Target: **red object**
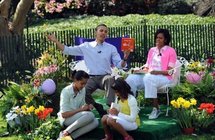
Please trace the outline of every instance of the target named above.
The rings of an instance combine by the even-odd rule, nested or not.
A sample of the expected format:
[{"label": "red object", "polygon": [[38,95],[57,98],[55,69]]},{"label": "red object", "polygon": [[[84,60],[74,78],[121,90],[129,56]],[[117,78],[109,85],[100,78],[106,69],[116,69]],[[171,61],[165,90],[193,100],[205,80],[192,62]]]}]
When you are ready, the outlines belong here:
[{"label": "red object", "polygon": [[211,103],[201,103],[200,107],[198,108],[201,110],[205,109],[206,110],[208,114],[213,114],[213,113],[215,109],[215,105]]},{"label": "red object", "polygon": [[53,112],[53,108],[45,108],[44,111],[40,111],[37,115],[40,120],[45,120],[49,114]]},{"label": "red object", "polygon": [[183,128],[183,132],[185,135],[189,135],[193,134],[194,130],[193,126],[192,128]]},{"label": "red object", "polygon": [[209,58],[208,60],[207,58],[207,62],[210,66],[211,65],[214,63],[214,59],[213,58]]},{"label": "red object", "polygon": [[123,51],[128,51],[133,52],[135,47],[135,39],[133,38],[122,38],[121,49]]}]

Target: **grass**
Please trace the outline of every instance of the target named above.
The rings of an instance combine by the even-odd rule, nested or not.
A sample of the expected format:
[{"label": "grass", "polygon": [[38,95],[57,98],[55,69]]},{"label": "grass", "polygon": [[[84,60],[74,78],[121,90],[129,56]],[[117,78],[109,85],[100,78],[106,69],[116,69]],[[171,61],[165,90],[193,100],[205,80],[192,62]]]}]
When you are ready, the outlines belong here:
[{"label": "grass", "polygon": [[95,28],[98,24],[103,23],[107,24],[110,27],[120,27],[138,25],[144,24],[153,25],[174,25],[203,24],[211,24],[215,23],[215,18],[211,17],[200,17],[196,15],[191,14],[185,15],[165,15],[151,14],[147,15],[129,14],[130,15],[122,16],[104,16],[100,17],[96,16],[87,16],[85,15],[72,17],[67,19],[59,19],[43,20],[41,19],[39,23],[35,24],[34,24],[28,28],[29,33],[48,32],[67,30],[78,29]]},{"label": "grass", "polygon": [[170,139],[172,140],[215,140],[215,135],[211,134],[197,135],[194,134],[189,136],[185,135],[180,135],[173,138]]},{"label": "grass", "polygon": [[4,119],[0,117],[0,140],[19,140],[19,137],[15,135],[13,136],[8,136],[10,137],[6,136],[4,137],[3,135],[7,132],[6,123],[6,121]]}]

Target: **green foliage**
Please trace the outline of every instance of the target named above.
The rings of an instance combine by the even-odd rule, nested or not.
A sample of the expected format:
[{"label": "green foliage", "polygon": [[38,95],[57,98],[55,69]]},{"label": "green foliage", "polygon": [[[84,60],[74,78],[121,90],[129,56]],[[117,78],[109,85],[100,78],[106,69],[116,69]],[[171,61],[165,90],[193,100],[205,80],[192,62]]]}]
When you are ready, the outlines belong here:
[{"label": "green foliage", "polygon": [[[195,128],[208,128],[213,124],[215,124],[215,116],[212,114],[208,114],[206,110],[200,110],[202,111],[196,110],[194,113],[194,117],[195,121],[194,122]],[[214,129],[215,130],[214,128],[211,129]]]},{"label": "green foliage", "polygon": [[37,128],[36,129],[34,132],[27,134],[29,135],[24,135],[22,136],[24,140],[32,140],[32,137],[35,140],[50,140],[57,139],[61,130],[61,126],[58,119],[51,117],[53,118],[49,118],[49,120],[48,120],[42,124]]},{"label": "green foliage", "polygon": [[[28,113],[30,109],[27,108],[34,106],[36,108],[40,106],[46,106],[54,108],[54,115],[60,109],[58,108],[59,102],[59,93],[63,87],[67,84],[66,81],[67,77],[66,72],[68,69],[65,64],[67,59],[60,51],[56,51],[55,47],[51,47],[44,51],[42,55],[37,61],[38,65],[34,66],[37,69],[45,67],[52,65],[57,65],[57,71],[52,71],[48,74],[42,74],[38,76],[38,73],[33,75],[29,84],[22,84],[20,85],[11,81],[7,88],[3,89],[5,94],[3,96],[0,101],[0,107],[2,118],[6,119],[6,114],[13,113],[13,114],[7,116],[7,128],[11,135],[15,133],[21,134],[21,137],[25,139],[32,139],[33,136],[35,140],[46,139],[55,139],[58,137],[61,127],[59,124],[58,120],[54,118],[46,119],[39,121],[39,114],[38,112],[37,117],[34,113],[30,115],[29,113],[25,114],[26,115],[21,114],[21,116],[15,117],[17,119],[13,119],[12,116],[24,111],[11,111],[13,107],[20,107],[26,105]],[[43,81],[48,78],[53,78],[57,84],[57,89],[55,92],[54,96],[50,96],[42,93],[40,87]],[[44,123],[38,128],[37,128],[43,121]],[[28,135],[24,135],[25,133],[29,133]],[[41,115],[44,113],[40,113]],[[8,119],[10,117],[11,120]]]},{"label": "green foliage", "polygon": [[25,100],[26,96],[28,93],[28,91],[24,90],[21,86],[14,82],[9,82],[10,85],[7,88],[3,90],[5,94],[1,99],[0,102],[0,111],[2,116],[5,117],[5,116],[10,110],[13,106],[17,106],[18,104],[18,106],[22,105],[24,100]]},{"label": "green foliage", "polygon": [[1,99],[0,102],[0,112],[3,118],[5,118],[5,115],[10,111],[12,107],[25,105],[30,106],[34,106],[39,107],[39,105],[44,105],[49,101],[45,99],[48,97],[44,94],[40,93],[34,89],[33,88],[31,84],[24,84],[20,85],[14,82],[9,82],[10,84],[7,88],[3,89],[5,94]]},{"label": "green foliage", "polygon": [[43,32],[49,32],[67,30],[80,29],[84,29],[95,28],[98,24],[103,23],[107,24],[110,27],[118,27],[131,26],[144,24],[151,25],[183,25],[196,24],[194,25],[201,24],[210,24],[215,23],[215,19],[212,17],[200,17],[195,15],[189,14],[191,15],[165,15],[151,14],[147,15],[129,14],[131,15],[121,16],[104,16],[100,17],[96,16],[85,16],[87,15],[73,17],[69,19],[65,20],[65,19],[42,20],[41,21],[41,22],[36,25],[29,27],[29,31],[30,33]]},{"label": "green foliage", "polygon": [[215,138],[214,134],[206,134],[202,135],[180,135],[166,140],[211,140],[215,139]]},{"label": "green foliage", "polygon": [[44,108],[44,106],[40,106],[37,108],[36,108],[33,106],[28,107],[25,105],[24,105],[20,107],[19,106],[13,107],[10,111],[6,116],[7,123],[8,125],[7,127],[10,134],[17,133],[24,133],[33,131],[42,123],[46,121],[46,119],[50,117],[50,113],[54,110],[51,108]]},{"label": "green foliage", "polygon": [[143,90],[139,90],[138,92],[137,101],[139,106],[142,107],[145,105],[144,91]]},{"label": "green foliage", "polygon": [[197,99],[199,103],[204,102],[215,102],[215,91],[214,84],[215,84],[212,76],[208,73],[206,73],[201,82],[197,84],[192,84],[187,82],[183,83],[182,83],[178,85],[172,89],[172,98],[184,97],[185,98],[193,98]]},{"label": "green foliage", "polygon": [[215,100],[215,94],[214,81],[212,76],[208,73],[203,77],[203,78],[201,83],[198,85],[196,85],[196,90],[197,98],[205,102],[206,102],[208,101],[201,98],[209,98],[214,99],[208,102],[214,102]]}]

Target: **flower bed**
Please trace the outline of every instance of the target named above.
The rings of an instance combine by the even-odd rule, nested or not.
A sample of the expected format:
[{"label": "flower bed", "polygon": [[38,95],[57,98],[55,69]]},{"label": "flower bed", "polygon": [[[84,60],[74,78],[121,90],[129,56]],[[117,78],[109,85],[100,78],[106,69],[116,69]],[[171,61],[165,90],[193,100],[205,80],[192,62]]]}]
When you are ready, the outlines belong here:
[{"label": "flower bed", "polygon": [[36,66],[36,70],[31,79],[30,83],[24,83],[20,85],[16,83],[12,82],[4,90],[5,94],[0,101],[0,108],[2,117],[7,121],[10,134],[22,134],[21,136],[26,140],[31,140],[32,138],[39,139],[47,139],[45,140],[57,139],[61,128],[60,124],[55,115],[59,109],[55,107],[60,105],[53,102],[52,97],[59,94],[60,90],[66,85],[65,79],[67,78],[65,75],[67,69],[65,63],[66,57],[62,55],[61,51],[56,51],[53,47],[45,51],[42,55],[37,61],[38,65]]},{"label": "flower bed", "polygon": [[173,105],[173,114],[174,116],[177,120],[181,128],[192,128],[193,126],[193,109],[197,102],[195,99],[185,100],[184,98],[180,97],[176,100],[172,100],[171,103],[172,107]]},{"label": "flower bed", "polygon": [[[182,75],[182,79],[186,79],[180,84],[173,88],[172,93],[172,98],[178,100],[173,100],[172,99],[171,104],[173,108],[172,110],[174,115],[181,127],[182,128],[191,128],[193,127],[198,131],[205,129],[211,128],[212,131],[215,131],[215,129],[210,127],[214,125],[215,125],[215,117],[214,106],[215,98],[215,74],[214,76],[215,71],[214,64],[215,64],[215,60],[213,59],[206,59],[208,60],[202,62],[196,61],[191,61],[185,68],[185,73],[186,74]],[[192,99],[193,99],[197,100],[195,104],[192,103]]]}]

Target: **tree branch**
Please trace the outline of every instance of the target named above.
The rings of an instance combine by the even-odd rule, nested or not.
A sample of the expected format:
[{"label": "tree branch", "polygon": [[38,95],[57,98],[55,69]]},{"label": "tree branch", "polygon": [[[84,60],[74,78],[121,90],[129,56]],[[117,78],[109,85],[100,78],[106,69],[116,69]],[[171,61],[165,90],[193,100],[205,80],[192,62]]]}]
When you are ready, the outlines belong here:
[{"label": "tree branch", "polygon": [[7,19],[1,16],[0,17],[0,36],[4,36],[11,35],[11,34],[8,27],[8,23]]},{"label": "tree branch", "polygon": [[30,9],[34,1],[35,0],[20,0],[20,1],[17,6],[14,16],[13,23],[12,21],[11,31],[16,34],[21,34],[23,31],[26,19],[26,14],[27,16],[28,12]]},{"label": "tree branch", "polygon": [[0,15],[5,18],[7,19],[8,17],[9,10],[11,2],[11,0],[2,0],[0,3]]}]

